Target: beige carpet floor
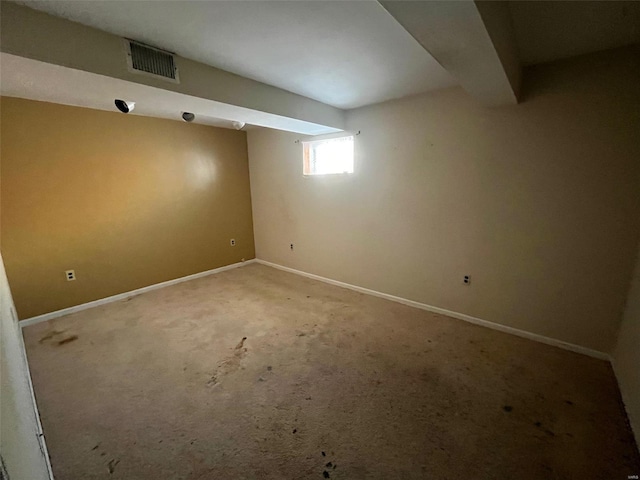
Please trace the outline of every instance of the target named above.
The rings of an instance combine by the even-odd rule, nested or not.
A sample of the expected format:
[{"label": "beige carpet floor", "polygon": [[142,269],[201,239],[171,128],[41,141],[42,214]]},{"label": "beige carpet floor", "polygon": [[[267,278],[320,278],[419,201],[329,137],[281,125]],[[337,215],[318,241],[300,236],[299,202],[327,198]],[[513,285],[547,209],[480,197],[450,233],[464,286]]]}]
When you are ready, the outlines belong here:
[{"label": "beige carpet floor", "polygon": [[611,367],[606,362],[255,264],[167,288],[25,328],[24,332],[35,390],[56,479],[384,479],[621,479],[640,472],[640,457],[629,428]]}]

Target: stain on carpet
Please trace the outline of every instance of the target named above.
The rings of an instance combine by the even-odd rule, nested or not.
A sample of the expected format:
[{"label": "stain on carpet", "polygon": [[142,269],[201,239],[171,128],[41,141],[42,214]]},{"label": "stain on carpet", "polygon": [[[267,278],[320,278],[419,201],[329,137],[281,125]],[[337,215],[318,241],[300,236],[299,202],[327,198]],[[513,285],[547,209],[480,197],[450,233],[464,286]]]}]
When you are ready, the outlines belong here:
[{"label": "stain on carpet", "polygon": [[53,331],[49,332],[41,338],[38,342],[41,344],[47,341],[52,339],[56,336],[61,335],[66,331],[64,330],[59,331],[55,330],[51,330]]},{"label": "stain on carpet", "polygon": [[110,474],[113,474],[115,470],[116,465],[121,462],[119,461],[121,460],[111,459],[108,463],[107,467]]},{"label": "stain on carpet", "polygon": [[224,376],[230,375],[240,368],[242,359],[246,356],[248,349],[243,346],[248,337],[242,337],[241,341],[236,346],[233,350],[233,353],[218,363],[217,368],[211,376],[207,383],[208,386],[215,386],[219,384]]},{"label": "stain on carpet", "polygon": [[72,335],[70,336],[65,338],[57,342],[57,343],[59,346],[64,345],[68,343],[72,342],[78,339],[79,337],[76,335]]}]

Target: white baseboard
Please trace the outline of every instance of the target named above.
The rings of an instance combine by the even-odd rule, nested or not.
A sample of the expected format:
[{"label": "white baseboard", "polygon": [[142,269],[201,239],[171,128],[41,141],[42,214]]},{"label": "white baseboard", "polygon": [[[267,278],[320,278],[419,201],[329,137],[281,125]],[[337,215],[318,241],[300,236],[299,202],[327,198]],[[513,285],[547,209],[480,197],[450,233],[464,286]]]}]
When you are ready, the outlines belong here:
[{"label": "white baseboard", "polygon": [[610,355],[607,353],[537,334],[485,320],[465,314],[452,311],[411,300],[334,280],[259,259],[255,259],[257,263],[261,264],[323,282],[385,299],[406,305],[439,314],[458,319],[471,323],[539,342],[607,361],[611,361]]},{"label": "white baseboard", "polygon": [[75,306],[33,317],[20,321],[20,326],[25,327],[73,313],[109,303],[119,301],[151,291],[240,267],[254,262],[351,290],[382,298],[413,307],[451,317],[496,330],[525,338],[604,360],[611,361],[609,354],[541,335],[485,320],[465,314],[452,311],[365,288],[294,269],[260,259],[253,259],[233,264],[167,281]]},{"label": "white baseboard", "polygon": [[167,281],[130,291],[71,307],[40,315],[19,321],[20,326],[24,328],[31,325],[43,322],[66,315],[109,303],[119,301],[151,291],[203,277],[244,266],[255,262],[256,258],[245,261],[232,264]]}]

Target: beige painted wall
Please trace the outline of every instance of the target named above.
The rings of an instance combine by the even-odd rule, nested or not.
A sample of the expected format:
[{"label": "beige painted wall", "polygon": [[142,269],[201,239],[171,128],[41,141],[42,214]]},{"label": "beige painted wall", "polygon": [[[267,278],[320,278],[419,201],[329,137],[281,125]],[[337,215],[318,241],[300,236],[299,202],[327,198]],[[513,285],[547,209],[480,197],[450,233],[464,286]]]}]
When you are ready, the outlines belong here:
[{"label": "beige painted wall", "polygon": [[16,318],[10,290],[1,256],[0,257],[0,455],[7,470],[8,478],[13,479],[45,480],[50,478],[50,468],[43,441],[40,436],[42,432],[38,420],[30,383],[29,374],[21,331]]},{"label": "beige painted wall", "polygon": [[[266,130],[249,131],[248,140],[257,258],[606,352],[613,350],[640,232],[640,84],[639,49],[626,49],[528,69],[525,73],[524,97],[521,105],[490,109],[480,106],[460,89],[451,89],[347,112],[348,127],[362,132],[356,139],[356,171],[352,176],[302,177],[302,152],[296,135]],[[471,286],[461,284],[464,273],[472,276]]]},{"label": "beige painted wall", "polygon": [[613,364],[630,421],[639,445],[640,442],[640,321],[640,252],[631,285],[624,315],[619,333],[616,347],[613,353]]},{"label": "beige painted wall", "polygon": [[[244,132],[158,119],[10,98],[1,98],[1,248],[18,313],[22,319],[168,280],[252,258],[254,254],[246,138]],[[64,271],[75,269],[77,281],[66,282]],[[230,246],[230,238],[236,239],[237,246]]]}]

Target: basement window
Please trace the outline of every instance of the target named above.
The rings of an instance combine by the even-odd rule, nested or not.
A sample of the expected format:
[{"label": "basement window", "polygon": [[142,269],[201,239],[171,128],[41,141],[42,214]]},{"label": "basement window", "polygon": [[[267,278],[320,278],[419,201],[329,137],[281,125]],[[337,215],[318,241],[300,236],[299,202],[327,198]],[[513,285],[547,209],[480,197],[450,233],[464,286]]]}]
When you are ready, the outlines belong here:
[{"label": "basement window", "polygon": [[350,173],[354,172],[354,136],[345,136],[343,137],[326,139],[309,141],[303,141],[303,172],[304,176],[317,175],[340,174]]}]

